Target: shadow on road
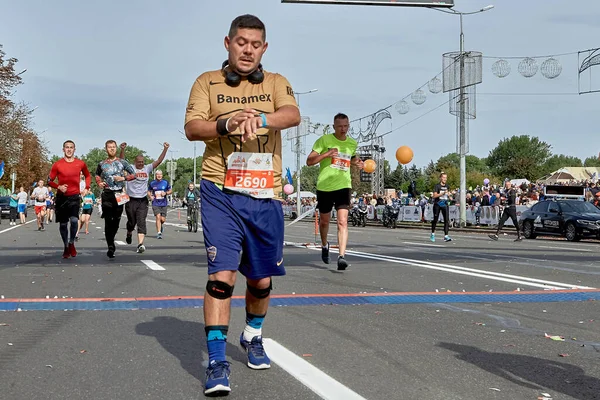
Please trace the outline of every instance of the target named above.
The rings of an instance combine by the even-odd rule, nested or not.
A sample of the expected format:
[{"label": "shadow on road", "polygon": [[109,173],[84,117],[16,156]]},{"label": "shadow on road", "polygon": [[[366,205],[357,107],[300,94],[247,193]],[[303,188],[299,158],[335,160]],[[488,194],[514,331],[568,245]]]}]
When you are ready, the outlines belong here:
[{"label": "shadow on road", "polygon": [[441,342],[436,346],[456,352],[456,359],[465,361],[515,384],[531,389],[559,392],[576,399],[585,400],[600,399],[600,379],[586,375],[583,369],[574,365],[540,358],[516,354],[509,354],[490,352],[471,346],[462,345],[454,343]]},{"label": "shadow on road", "polygon": [[[202,363],[207,359],[206,350],[206,338],[204,328],[204,324],[197,322],[180,320],[178,318],[166,316],[154,317],[151,322],[144,322],[137,325],[135,330],[137,334],[154,337],[164,349],[179,359],[182,367],[191,375],[203,383],[204,381],[205,368]],[[246,364],[247,360],[246,355],[239,347],[232,343],[231,336],[228,341],[227,350],[227,354],[232,360]]]}]

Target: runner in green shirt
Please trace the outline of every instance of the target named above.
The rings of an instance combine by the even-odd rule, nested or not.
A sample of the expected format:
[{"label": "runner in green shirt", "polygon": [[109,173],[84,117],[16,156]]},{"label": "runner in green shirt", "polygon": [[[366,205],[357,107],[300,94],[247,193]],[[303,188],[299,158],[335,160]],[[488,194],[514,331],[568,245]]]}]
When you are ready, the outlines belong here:
[{"label": "runner in green shirt", "polygon": [[337,265],[337,270],[344,270],[349,266],[344,257],[348,238],[348,214],[351,204],[351,165],[361,169],[364,165],[362,160],[356,156],[357,142],[347,135],[349,128],[349,120],[347,115],[340,113],[334,117],[334,134],[328,134],[321,137],[316,141],[307,159],[308,167],[320,163],[320,170],[317,185],[317,205],[320,215],[320,234],[322,242],[322,261],[328,265],[330,261],[329,252],[329,244],[327,238],[332,209],[335,205],[337,216],[339,254]]}]

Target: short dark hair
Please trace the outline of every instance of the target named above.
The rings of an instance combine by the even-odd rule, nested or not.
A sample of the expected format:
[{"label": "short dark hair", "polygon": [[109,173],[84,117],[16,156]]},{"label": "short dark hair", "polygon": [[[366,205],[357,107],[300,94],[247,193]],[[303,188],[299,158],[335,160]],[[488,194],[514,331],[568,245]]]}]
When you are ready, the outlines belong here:
[{"label": "short dark hair", "polygon": [[63,149],[67,143],[72,143],[75,147],[75,143],[71,140],[66,140],[63,144]]},{"label": "short dark hair", "polygon": [[105,148],[106,148],[108,144],[114,143],[116,146],[116,141],[114,140],[107,140],[105,143]]},{"label": "short dark hair", "polygon": [[266,28],[263,22],[257,17],[249,14],[245,14],[237,17],[232,21],[228,35],[230,39],[234,37],[237,33],[238,29],[254,29],[262,31],[263,35],[262,34],[263,41],[266,41]]},{"label": "short dark hair", "polygon": [[334,122],[339,119],[349,119],[349,118],[346,114],[342,113],[339,113],[334,116]]}]

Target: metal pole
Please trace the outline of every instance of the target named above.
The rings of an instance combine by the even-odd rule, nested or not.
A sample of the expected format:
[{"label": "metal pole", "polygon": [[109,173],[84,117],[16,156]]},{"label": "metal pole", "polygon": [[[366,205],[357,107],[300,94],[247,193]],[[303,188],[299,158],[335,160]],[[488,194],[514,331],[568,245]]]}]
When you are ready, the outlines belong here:
[{"label": "metal pole", "polygon": [[15,193],[15,186],[16,176],[16,172],[13,171],[11,174],[11,178],[12,182],[11,187],[11,194]]},{"label": "metal pole", "polygon": [[460,13],[460,74],[459,109],[459,126],[460,174],[460,195],[459,199],[460,205],[460,227],[466,227],[466,143],[465,126],[466,122],[465,109],[465,100],[464,96],[465,92],[464,59],[464,44],[463,21],[463,15]]},{"label": "metal pole", "polygon": [[[296,188],[297,192],[297,217],[301,216],[301,185],[300,181],[301,173],[301,151],[300,128],[300,124],[296,126],[296,132],[297,136],[296,141],[296,154],[297,182]],[[297,105],[300,110],[300,94],[297,94]],[[300,122],[302,122],[302,117]]]},{"label": "metal pole", "polygon": [[193,177],[194,187],[196,187],[196,178],[197,172],[196,149],[196,142],[194,142],[194,161],[193,166],[194,170]]}]

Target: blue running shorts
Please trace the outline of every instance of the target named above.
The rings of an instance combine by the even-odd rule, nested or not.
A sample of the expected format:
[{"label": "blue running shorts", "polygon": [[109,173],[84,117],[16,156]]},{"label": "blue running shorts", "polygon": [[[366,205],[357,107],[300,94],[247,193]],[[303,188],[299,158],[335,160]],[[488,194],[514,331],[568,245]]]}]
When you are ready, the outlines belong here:
[{"label": "blue running shorts", "polygon": [[273,199],[257,199],[244,195],[223,191],[212,182],[205,180],[201,180],[201,219],[205,244],[208,260],[208,275],[221,271],[234,271],[238,270],[248,279],[260,279],[268,277],[285,275],[283,260],[284,220],[281,202]]}]

